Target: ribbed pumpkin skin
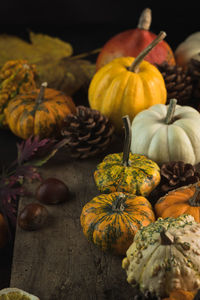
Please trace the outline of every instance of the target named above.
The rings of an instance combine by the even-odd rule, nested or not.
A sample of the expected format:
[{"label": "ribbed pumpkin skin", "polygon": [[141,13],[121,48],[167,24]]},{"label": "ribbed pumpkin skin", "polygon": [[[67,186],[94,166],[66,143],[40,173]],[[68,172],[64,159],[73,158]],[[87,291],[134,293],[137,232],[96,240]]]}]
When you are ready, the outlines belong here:
[{"label": "ribbed pumpkin skin", "polygon": [[142,61],[139,67],[139,71],[135,73],[127,69],[133,63],[134,59],[133,57],[121,57],[115,59],[97,71],[90,83],[88,94],[89,103],[92,109],[98,110],[109,118],[117,130],[122,132],[123,125],[122,120],[122,116],[129,115],[131,121],[137,113],[151,106],[159,103],[164,105],[166,102],[166,89],[163,77],[162,75],[156,67],[146,61]]},{"label": "ribbed pumpkin skin", "polygon": [[[110,251],[116,254],[123,255],[127,252],[126,251],[133,241],[134,236],[139,228],[142,226],[146,226],[155,221],[155,216],[153,211],[151,205],[146,198],[140,196],[136,196],[126,193],[114,192],[116,193],[102,194],[94,198],[83,207],[80,219],[83,232],[86,238],[104,251]],[[124,197],[124,201],[122,207],[125,210],[114,210],[113,206],[120,197]]]},{"label": "ribbed pumpkin skin", "polygon": [[6,62],[0,70],[0,125],[6,125],[4,111],[10,100],[16,97],[17,95],[25,93],[31,90],[36,89],[35,77],[36,73],[35,66],[30,64],[25,60],[11,60]]},{"label": "ribbed pumpkin skin", "polygon": [[98,166],[94,173],[94,179],[97,186],[100,191],[104,193],[108,193],[118,191],[145,196],[148,196],[153,189],[159,184],[160,180],[160,169],[156,163],[148,159],[146,156],[134,154],[130,154],[129,159],[130,166],[126,167],[122,164],[123,153],[117,153],[115,154],[111,154],[106,156],[102,162]]},{"label": "ribbed pumpkin skin", "polygon": [[166,162],[173,161],[182,161],[193,165],[200,162],[200,115],[198,111],[192,107],[186,106],[176,105],[174,116],[170,124],[167,125],[165,121],[169,105],[158,104],[147,109],[138,114],[134,119],[132,123],[132,137],[131,152],[145,155],[160,165]]},{"label": "ribbed pumpkin skin", "polygon": [[183,214],[188,214],[193,216],[196,222],[200,223],[200,206],[192,206],[189,204],[189,200],[194,194],[196,190],[196,188],[195,184],[190,184],[192,185],[181,187],[179,188],[170,192],[164,196],[159,199],[155,205],[155,212],[158,218],[159,217],[165,218],[169,217],[173,217],[176,218]]},{"label": "ribbed pumpkin skin", "polygon": [[8,106],[5,111],[6,119],[10,129],[16,135],[24,139],[26,139],[32,135],[36,136],[37,135],[41,138],[53,136],[58,135],[61,128],[64,120],[66,116],[72,112],[75,113],[75,105],[70,97],[65,95],[61,92],[50,88],[46,88],[45,91],[44,98],[41,103],[35,103],[40,90],[35,90],[27,94],[21,95],[10,101]]}]

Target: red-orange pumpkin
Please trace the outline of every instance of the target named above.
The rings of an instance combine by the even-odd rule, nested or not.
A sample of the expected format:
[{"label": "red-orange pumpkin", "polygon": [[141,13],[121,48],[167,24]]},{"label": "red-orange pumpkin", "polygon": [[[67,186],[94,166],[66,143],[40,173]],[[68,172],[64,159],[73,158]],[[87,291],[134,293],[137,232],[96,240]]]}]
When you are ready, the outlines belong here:
[{"label": "red-orange pumpkin", "polygon": [[[106,42],[97,58],[96,65],[97,70],[115,58],[125,56],[137,57],[156,37],[156,34],[150,31],[149,30],[151,23],[151,10],[148,8],[142,12],[137,28],[124,31],[116,35]],[[155,65],[160,63],[166,62],[170,65],[175,65],[175,60],[173,51],[169,45],[166,41],[161,41],[144,59]]]}]

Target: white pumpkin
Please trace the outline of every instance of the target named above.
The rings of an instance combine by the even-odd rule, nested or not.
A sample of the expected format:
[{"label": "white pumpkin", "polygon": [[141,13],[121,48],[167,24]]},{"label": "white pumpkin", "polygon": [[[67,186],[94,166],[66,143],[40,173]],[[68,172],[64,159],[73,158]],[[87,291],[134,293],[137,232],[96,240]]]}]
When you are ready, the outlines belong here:
[{"label": "white pumpkin", "polygon": [[141,154],[146,156],[160,165],[165,162],[174,161],[182,161],[193,165],[200,162],[200,113],[192,107],[176,105],[176,99],[171,99],[170,105],[165,105],[161,104],[155,105],[139,113],[134,119],[132,123],[132,133],[131,152],[134,154]]},{"label": "white pumpkin", "polygon": [[188,36],[176,49],[174,55],[175,53],[175,59],[177,64],[182,66],[186,66],[192,58],[200,61],[200,32],[196,32]]},{"label": "white pumpkin", "polygon": [[153,295],[164,298],[169,296],[170,292],[177,289],[182,289],[188,291],[197,291],[200,287],[200,224],[195,222],[193,217],[189,215],[183,215],[177,218],[158,219],[157,221],[137,231],[132,244],[127,251],[127,255],[122,262],[122,268],[126,270],[128,283],[135,287],[139,288],[141,292],[145,294],[149,292]]}]

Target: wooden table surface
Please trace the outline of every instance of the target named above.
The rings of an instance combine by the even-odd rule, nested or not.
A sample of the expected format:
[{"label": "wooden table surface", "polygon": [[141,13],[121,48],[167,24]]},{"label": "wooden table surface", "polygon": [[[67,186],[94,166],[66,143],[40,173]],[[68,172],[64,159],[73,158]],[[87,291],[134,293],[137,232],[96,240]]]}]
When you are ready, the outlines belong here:
[{"label": "wooden table surface", "polygon": [[[43,178],[55,177],[64,181],[69,187],[71,194],[70,200],[62,204],[46,206],[49,212],[49,220],[44,228],[34,232],[25,231],[17,226],[16,232],[11,277],[10,286],[20,288],[36,295],[42,300],[102,300],[106,299],[111,300],[129,300],[133,299],[133,290],[126,281],[126,276],[125,272],[121,267],[122,257],[115,256],[108,253],[104,253],[87,240],[83,234],[80,222],[80,214],[85,203],[89,201],[95,196],[99,194],[93,179],[93,173],[97,164],[101,161],[102,157],[80,161],[67,158],[66,152],[61,149],[53,158],[42,167],[39,170]],[[36,201],[34,195],[39,182],[28,184],[28,189],[32,192],[32,196],[28,197],[24,197],[20,199],[18,212],[27,204]]]}]

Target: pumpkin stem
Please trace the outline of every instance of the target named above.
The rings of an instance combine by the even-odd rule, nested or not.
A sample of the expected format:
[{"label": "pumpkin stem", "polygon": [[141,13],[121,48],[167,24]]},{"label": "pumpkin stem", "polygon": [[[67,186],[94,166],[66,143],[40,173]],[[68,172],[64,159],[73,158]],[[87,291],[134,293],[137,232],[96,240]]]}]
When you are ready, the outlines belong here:
[{"label": "pumpkin stem", "polygon": [[134,60],[131,66],[127,68],[129,71],[137,73],[139,70],[139,66],[140,64],[148,53],[161,41],[166,37],[166,33],[163,31],[161,31],[153,41],[141,52],[140,53]]},{"label": "pumpkin stem", "polygon": [[112,207],[112,211],[117,212],[124,211],[125,207],[124,208],[124,204],[126,197],[123,193],[121,193],[115,198],[117,199],[113,202]]},{"label": "pumpkin stem", "polygon": [[171,99],[169,104],[166,117],[165,122],[165,124],[171,124],[172,122],[175,111],[177,100],[175,99]]},{"label": "pumpkin stem", "polygon": [[162,228],[164,229],[160,232],[161,244],[162,245],[169,245],[173,244],[174,240],[174,236],[165,229],[167,228]]},{"label": "pumpkin stem", "polygon": [[195,192],[193,196],[188,200],[190,206],[191,206],[195,207],[200,206],[200,188],[199,184],[196,184],[195,187]]},{"label": "pumpkin stem", "polygon": [[131,125],[130,120],[128,115],[124,116],[122,118],[124,124],[125,130],[125,139],[123,153],[123,165],[125,166],[129,166],[129,158],[131,142],[131,136],[132,132],[131,129]]},{"label": "pumpkin stem", "polygon": [[150,28],[151,23],[152,19],[151,9],[149,8],[147,8],[143,10],[140,16],[139,21],[137,27],[138,28],[143,30],[147,30],[147,32]]},{"label": "pumpkin stem", "polygon": [[38,104],[42,103],[43,99],[44,99],[44,95],[45,89],[47,86],[48,85],[47,82],[44,82],[41,84],[40,91],[36,100],[37,105]]}]

